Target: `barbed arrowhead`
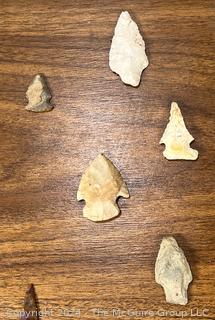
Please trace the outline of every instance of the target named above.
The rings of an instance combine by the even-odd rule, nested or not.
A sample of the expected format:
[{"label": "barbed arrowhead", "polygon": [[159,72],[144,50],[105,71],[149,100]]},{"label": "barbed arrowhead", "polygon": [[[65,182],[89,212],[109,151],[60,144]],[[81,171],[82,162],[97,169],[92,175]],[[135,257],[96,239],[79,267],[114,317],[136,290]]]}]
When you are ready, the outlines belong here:
[{"label": "barbed arrowhead", "polygon": [[165,149],[163,153],[164,157],[170,160],[196,160],[198,157],[198,151],[191,148],[190,144],[194,139],[187,129],[184,122],[183,117],[177,103],[176,102],[172,102],[171,106],[169,122],[160,141],[160,144],[165,144]]},{"label": "barbed arrowhead", "polygon": [[77,201],[85,200],[86,204],[83,210],[83,216],[93,221],[103,221],[111,219],[117,216],[120,211],[118,206],[116,203],[116,199],[121,196],[125,198],[129,198],[129,193],[126,185],[120,173],[110,160],[102,154],[99,154],[96,158],[89,166],[86,170],[82,177],[77,194]]}]

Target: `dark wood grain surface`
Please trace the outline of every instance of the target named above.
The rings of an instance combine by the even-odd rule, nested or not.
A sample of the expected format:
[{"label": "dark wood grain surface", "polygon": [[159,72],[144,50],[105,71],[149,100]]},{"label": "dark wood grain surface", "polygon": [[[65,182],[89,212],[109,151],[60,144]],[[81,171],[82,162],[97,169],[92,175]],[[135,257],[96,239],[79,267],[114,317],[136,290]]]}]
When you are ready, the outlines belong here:
[{"label": "dark wood grain surface", "polygon": [[[145,316],[144,319],[176,319],[183,310],[185,319],[215,319],[215,230],[215,171],[214,124],[215,110],[214,99],[215,77],[215,1],[211,0],[77,1],[68,0],[54,1],[0,0],[0,9],[0,219],[0,319],[17,319],[15,311],[22,309],[24,296],[29,283],[34,283],[42,310],[52,310],[53,316],[43,315],[42,320],[72,319],[69,315],[63,316],[59,310],[81,310],[81,319],[117,319],[112,313],[113,309],[154,312]],[[118,201],[122,212],[119,218],[105,223],[97,224],[82,217],[83,203],[76,202],[76,194],[81,176],[90,161],[103,151],[120,170],[130,190],[131,198]],[[135,88],[124,85],[116,74],[112,73],[108,66],[108,55],[114,28],[121,10],[128,10],[138,24],[146,42],[150,65],[144,72],[140,86]],[[154,281],[154,266],[161,239],[165,235],[173,235],[184,250],[191,267],[194,279],[189,289],[189,304],[183,307],[166,304],[162,288]],[[189,130],[196,139],[192,146],[199,151],[199,159],[195,161],[168,161],[164,159],[159,141],[168,120],[171,101],[178,101]],[[25,92],[34,75],[40,72],[46,75],[53,95],[54,111],[44,114],[34,114],[23,110],[26,103]],[[92,314],[95,307],[107,312],[102,318]],[[121,315],[120,319],[143,319],[142,315]],[[162,317],[161,310],[168,313]],[[200,316],[194,314],[197,309]],[[204,309],[206,315],[200,315]]]}]

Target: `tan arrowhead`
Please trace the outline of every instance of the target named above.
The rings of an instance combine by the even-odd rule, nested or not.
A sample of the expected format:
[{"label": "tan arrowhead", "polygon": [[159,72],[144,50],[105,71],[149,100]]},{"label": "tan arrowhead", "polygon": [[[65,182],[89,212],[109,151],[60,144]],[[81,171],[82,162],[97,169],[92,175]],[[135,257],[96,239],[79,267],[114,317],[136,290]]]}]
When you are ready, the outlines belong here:
[{"label": "tan arrowhead", "polygon": [[83,216],[91,220],[96,222],[101,221],[112,219],[118,215],[120,211],[118,206],[116,203],[116,199],[121,196],[125,198],[129,198],[129,193],[126,185],[120,173],[111,161],[102,154],[99,154],[96,158],[89,166],[84,173],[81,180],[77,194],[77,201],[85,200],[86,204],[83,210]]},{"label": "tan arrowhead", "polygon": [[30,84],[26,93],[26,96],[28,100],[28,104],[25,108],[26,110],[34,112],[45,112],[49,111],[53,109],[53,106],[50,104],[51,94],[48,87],[46,82],[44,76],[43,76],[39,74],[34,77],[34,78],[31,84]]},{"label": "tan arrowhead", "polygon": [[183,117],[177,103],[176,102],[172,102],[171,106],[169,122],[160,141],[160,144],[165,144],[165,149],[163,153],[164,157],[170,160],[196,160],[198,157],[198,151],[191,148],[190,144],[194,139],[191,134],[187,130],[184,122]]}]

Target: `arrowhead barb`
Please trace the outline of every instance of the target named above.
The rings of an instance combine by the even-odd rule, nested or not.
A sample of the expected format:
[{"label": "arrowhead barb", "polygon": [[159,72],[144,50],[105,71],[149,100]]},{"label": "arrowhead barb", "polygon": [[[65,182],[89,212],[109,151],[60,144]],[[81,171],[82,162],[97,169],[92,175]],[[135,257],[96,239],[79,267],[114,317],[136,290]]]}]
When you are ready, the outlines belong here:
[{"label": "arrowhead barb", "polygon": [[170,160],[196,160],[198,157],[198,151],[191,148],[190,144],[194,139],[187,129],[185,125],[181,111],[176,102],[172,102],[171,106],[169,122],[160,141],[160,144],[165,144],[165,149],[163,153],[164,157]]},{"label": "arrowhead barb", "polygon": [[99,154],[96,158],[89,166],[84,173],[81,180],[77,194],[77,201],[85,200],[86,204],[83,210],[83,215],[89,219],[96,222],[101,221],[109,220],[117,216],[120,211],[118,206],[116,203],[116,199],[121,196],[125,198],[129,198],[129,193],[126,185],[120,173],[110,160],[102,154]]}]

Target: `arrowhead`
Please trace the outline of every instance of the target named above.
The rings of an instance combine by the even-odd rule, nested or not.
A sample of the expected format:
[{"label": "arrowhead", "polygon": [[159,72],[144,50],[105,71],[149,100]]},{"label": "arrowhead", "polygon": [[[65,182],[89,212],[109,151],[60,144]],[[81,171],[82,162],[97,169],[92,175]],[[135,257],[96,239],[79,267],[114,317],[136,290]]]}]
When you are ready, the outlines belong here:
[{"label": "arrowhead", "polygon": [[190,144],[194,139],[187,129],[184,122],[183,117],[179,108],[176,102],[172,102],[171,106],[169,122],[160,141],[160,144],[165,144],[165,149],[163,153],[164,157],[170,160],[196,160],[198,157],[198,151],[191,148]]},{"label": "arrowhead", "polygon": [[148,59],[145,53],[145,43],[140,33],[139,32],[137,24],[133,21],[130,15],[127,11],[123,11],[120,15],[116,25],[114,34],[109,55],[109,65],[112,71],[118,74],[123,82],[130,85],[135,87],[139,85],[142,72],[148,65]]},{"label": "arrowhead", "polygon": [[126,185],[120,173],[110,160],[100,153],[96,158],[89,166],[84,173],[81,180],[77,194],[77,201],[85,200],[86,204],[83,210],[83,215],[89,219],[93,221],[103,221],[111,219],[117,216],[120,211],[116,203],[116,199],[121,196],[125,198],[129,198],[129,193]]},{"label": "arrowhead", "polygon": [[24,303],[24,313],[25,315],[21,317],[21,320],[39,320],[39,311],[35,289],[33,284],[31,284],[28,289],[26,293],[26,295]]},{"label": "arrowhead", "polygon": [[173,237],[164,237],[161,243],[160,248],[156,262],[155,267],[155,279],[157,283],[161,285],[164,289],[166,297],[166,301],[170,303],[184,305],[188,303],[187,295],[187,291],[189,284],[192,280],[192,275],[190,267],[184,254],[182,250],[178,245],[176,241]]},{"label": "arrowhead", "polygon": [[26,96],[28,100],[28,104],[25,108],[26,110],[34,112],[45,112],[49,111],[53,109],[53,107],[49,102],[51,98],[51,95],[49,89],[45,80],[44,76],[43,76],[39,74],[35,76],[26,93]]}]

